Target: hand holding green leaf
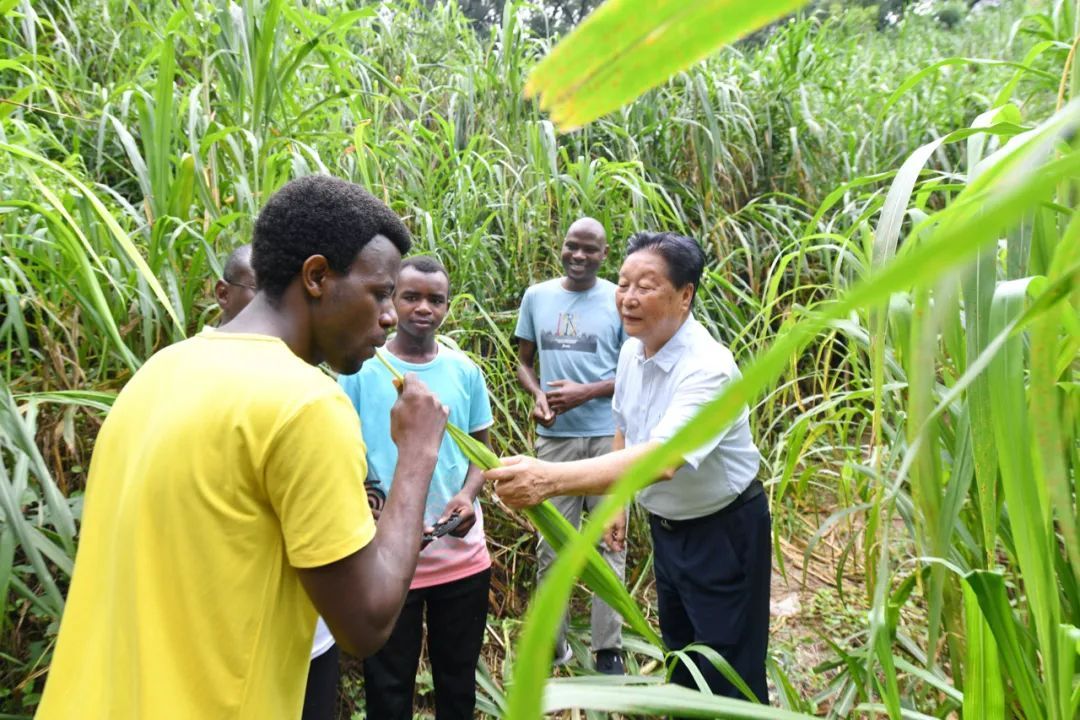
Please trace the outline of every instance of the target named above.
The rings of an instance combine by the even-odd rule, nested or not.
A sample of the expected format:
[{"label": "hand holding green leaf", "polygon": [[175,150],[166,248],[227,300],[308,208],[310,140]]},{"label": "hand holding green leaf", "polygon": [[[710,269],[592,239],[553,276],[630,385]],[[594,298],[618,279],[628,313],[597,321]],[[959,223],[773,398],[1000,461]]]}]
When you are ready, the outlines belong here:
[{"label": "hand holding green leaf", "polygon": [[[617,577],[595,548],[590,548],[581,578],[586,586],[622,615],[631,627],[656,646],[662,648],[662,641],[646,620],[640,609],[630,596],[622,582]],[[537,505],[523,509],[525,515],[544,538],[557,551],[579,533],[549,502],[545,501]],[[498,467],[503,464],[492,450],[452,423],[447,423],[446,431],[469,461],[484,471]],[[398,383],[404,383],[404,376],[377,350],[376,355]]]}]

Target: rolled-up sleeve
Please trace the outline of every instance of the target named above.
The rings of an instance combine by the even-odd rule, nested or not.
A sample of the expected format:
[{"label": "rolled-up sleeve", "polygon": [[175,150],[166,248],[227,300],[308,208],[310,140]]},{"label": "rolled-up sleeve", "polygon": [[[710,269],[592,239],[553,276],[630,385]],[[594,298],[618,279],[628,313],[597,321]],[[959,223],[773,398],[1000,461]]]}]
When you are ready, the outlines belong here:
[{"label": "rolled-up sleeve", "polygon": [[[662,417],[650,434],[649,440],[665,441],[671,438],[698,413],[703,406],[715,398],[730,380],[728,374],[719,369],[711,370],[700,369],[679,383]],[[684,455],[685,462],[696,470],[701,463],[717,446],[726,432],[726,427],[705,444]]]}]

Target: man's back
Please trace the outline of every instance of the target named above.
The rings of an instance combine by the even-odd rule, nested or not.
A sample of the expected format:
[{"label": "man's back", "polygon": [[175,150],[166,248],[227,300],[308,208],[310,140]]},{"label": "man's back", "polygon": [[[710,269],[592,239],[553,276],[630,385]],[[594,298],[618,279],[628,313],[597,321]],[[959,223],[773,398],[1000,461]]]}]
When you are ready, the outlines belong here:
[{"label": "man's back", "polygon": [[334,382],[293,354],[282,341],[267,336],[206,333],[160,352],[138,372],[118,398],[98,438],[88,484],[78,562],[51,672],[58,681],[48,683],[38,718],[228,717],[233,718],[297,718],[316,613],[293,568],[326,565],[363,547],[375,534],[362,485],[364,451],[355,412]]}]

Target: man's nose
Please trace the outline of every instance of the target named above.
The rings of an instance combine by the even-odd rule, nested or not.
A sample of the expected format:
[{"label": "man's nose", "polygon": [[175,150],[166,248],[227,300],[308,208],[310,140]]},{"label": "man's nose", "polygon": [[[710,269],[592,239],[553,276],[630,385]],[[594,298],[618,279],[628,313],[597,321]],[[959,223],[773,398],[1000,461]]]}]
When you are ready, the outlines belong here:
[{"label": "man's nose", "polygon": [[379,321],[380,325],[387,328],[395,326],[398,320],[398,317],[395,309],[391,306],[382,313],[380,314]]}]

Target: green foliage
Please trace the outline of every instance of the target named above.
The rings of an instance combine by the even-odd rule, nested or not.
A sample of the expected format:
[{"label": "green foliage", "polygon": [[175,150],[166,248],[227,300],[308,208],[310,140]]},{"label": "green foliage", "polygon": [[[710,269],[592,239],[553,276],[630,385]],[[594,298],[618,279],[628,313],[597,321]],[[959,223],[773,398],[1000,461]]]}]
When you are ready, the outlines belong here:
[{"label": "green foliage", "polygon": [[[526,75],[549,46],[527,28],[536,11],[504,2],[500,22],[477,28],[453,4],[183,0],[179,2],[0,2],[0,354],[0,713],[32,714],[57,627],[78,533],[81,491],[94,434],[116,391],[148,355],[216,318],[210,290],[224,254],[248,238],[254,215],[268,195],[293,175],[326,171],[367,185],[406,218],[420,251],[437,253],[449,268],[455,293],[447,337],[482,363],[491,386],[498,453],[528,451],[530,406],[514,380],[513,318],[524,286],[559,272],[554,246],[569,223],[586,212],[602,220],[615,242],[604,275],[618,267],[621,239],[641,228],[681,229],[703,240],[710,258],[695,313],[737,356],[745,377],[661,453],[705,435],[741,402],[750,402],[779,538],[813,555],[831,529],[849,527],[836,573],[839,602],[871,609],[864,621],[828,639],[834,653],[812,693],[779,661],[769,669],[783,707],[795,713],[986,716],[1074,717],[1080,560],[1076,499],[1080,254],[1075,127],[1080,72],[1065,63],[1078,34],[1076,3],[1053,1],[1021,17],[1019,3],[970,15],[959,33],[912,14],[878,32],[872,10],[822,12],[782,22],[675,75],[632,103],[566,136],[521,95]],[[519,626],[533,578],[530,523],[491,504],[485,518],[496,566],[498,606],[478,680],[483,712],[518,717],[557,707],[755,717],[766,710],[662,686],[664,651],[641,623],[651,619],[645,532],[632,524],[631,546],[640,553],[629,592],[644,619],[626,640],[633,677],[625,688],[586,677],[544,683],[552,625],[616,498],[570,544]],[[625,501],[659,456],[647,460],[616,493]],[[845,597],[842,576],[861,575],[866,598]]]}]

